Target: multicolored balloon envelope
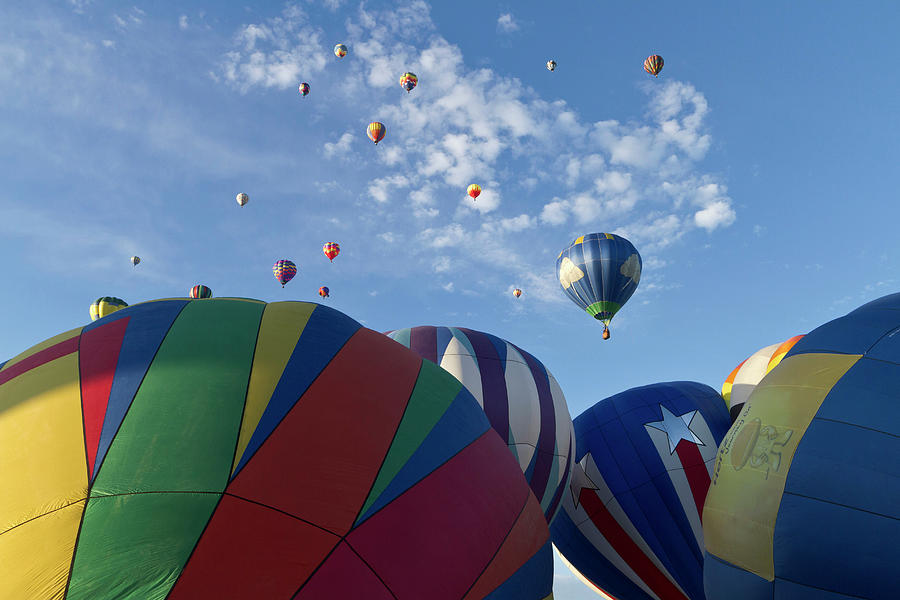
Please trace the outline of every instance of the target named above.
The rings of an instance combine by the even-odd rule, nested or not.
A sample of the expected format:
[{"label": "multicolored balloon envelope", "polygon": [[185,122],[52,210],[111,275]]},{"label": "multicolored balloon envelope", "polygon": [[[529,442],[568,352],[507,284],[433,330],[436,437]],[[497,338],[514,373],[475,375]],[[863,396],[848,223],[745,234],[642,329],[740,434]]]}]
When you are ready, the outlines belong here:
[{"label": "multicolored balloon envelope", "polygon": [[90,306],[89,311],[91,320],[95,321],[128,306],[124,300],[114,297],[101,297],[94,301]]},{"label": "multicolored balloon envelope", "polygon": [[129,307],[85,327],[62,333],[0,365],[0,598],[20,600],[118,600],[236,598],[319,600],[324,598],[537,600],[551,597],[552,557],[544,515],[510,453],[468,391],[445,371],[333,309],[311,303],[215,298],[158,300]]},{"label": "multicolored balloon envelope", "polygon": [[[624,600],[703,600],[703,535],[701,513],[710,482],[718,443],[723,439],[731,422],[718,392],[701,383],[683,381],[654,384],[628,390],[601,401],[574,419],[577,451],[570,490],[563,498],[563,508],[551,525],[551,538],[558,549],[582,576],[602,591]],[[726,595],[711,598],[732,598]]]},{"label": "multicolored balloon envelope", "polygon": [[869,303],[843,317],[819,327],[797,342],[776,368],[758,384],[719,448],[715,474],[704,509],[704,528],[707,556],[704,568],[704,580],[708,597],[738,600],[784,599],[895,598],[900,588],[900,571],[897,567],[900,535],[900,294],[893,294]]},{"label": "multicolored balloon envelope", "polygon": [[211,289],[207,286],[200,284],[191,287],[189,291],[189,297],[193,299],[204,299],[212,297],[212,293]]},{"label": "multicolored balloon envelope", "polygon": [[779,344],[773,344],[760,349],[742,362],[729,374],[722,386],[722,396],[729,408],[730,415],[734,421],[752,392],[762,379],[766,375],[780,362],[788,351],[804,336],[797,335]]},{"label": "multicolored balloon envelope", "polygon": [[574,438],[570,414],[561,388],[549,370],[535,357],[507,341],[489,334],[464,328],[421,326],[388,332],[388,336],[448,371],[470,391],[483,408],[488,420],[515,456],[549,522],[553,519],[568,484],[574,451]]}]

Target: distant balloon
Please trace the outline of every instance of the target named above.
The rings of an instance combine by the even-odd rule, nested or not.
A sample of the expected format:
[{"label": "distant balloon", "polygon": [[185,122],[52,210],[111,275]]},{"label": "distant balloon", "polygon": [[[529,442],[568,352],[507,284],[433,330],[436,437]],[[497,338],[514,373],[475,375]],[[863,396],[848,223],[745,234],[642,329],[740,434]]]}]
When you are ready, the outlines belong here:
[{"label": "distant balloon", "polygon": [[302,96],[305,97],[309,94],[310,90],[310,86],[308,83],[304,82],[299,85],[299,91]]},{"label": "distant balloon", "polygon": [[128,306],[127,302],[115,297],[101,297],[94,301],[90,307],[90,316],[92,321],[99,319]]},{"label": "distant balloon", "polygon": [[342,58],[347,55],[348,51],[347,46],[342,43],[338,43],[334,48],[334,53],[338,58]]},{"label": "distant balloon", "polygon": [[776,366],[790,349],[804,336],[799,334],[779,344],[773,344],[760,349],[742,362],[731,372],[722,386],[722,396],[728,406],[732,421],[734,421],[753,391],[763,378],[767,374]]},{"label": "distant balloon", "polygon": [[546,64],[547,69],[552,72],[556,69],[557,65],[556,61],[554,60],[549,60]]},{"label": "distant balloon", "polygon": [[140,257],[136,256],[132,256],[130,259],[131,264],[134,266],[138,265],[141,261]]},{"label": "distant balloon", "polygon": [[418,80],[417,76],[413,73],[407,71],[400,79],[400,86],[404,89],[409,93],[416,87]]},{"label": "distant balloon", "polygon": [[330,291],[328,287],[327,286],[323,286],[319,288],[318,293],[322,298],[328,298],[330,295]]},{"label": "distant balloon", "polygon": [[482,189],[480,185],[476,184],[470,184],[467,189],[467,193],[474,201],[481,193]]},{"label": "distant balloon", "polygon": [[377,145],[385,136],[386,132],[386,128],[384,124],[380,122],[373,122],[369,124],[367,130],[367,134],[370,139]]},{"label": "distant balloon", "polygon": [[283,259],[275,262],[273,266],[273,272],[276,279],[281,283],[283,288],[296,274],[297,270],[296,264],[289,260]]},{"label": "distant balloon", "polygon": [[557,277],[566,295],[589,314],[604,324],[603,339],[609,339],[609,322],[634,293],[640,280],[642,265],[640,254],[628,240],[618,235],[606,233],[591,233],[578,238],[560,253],[557,262]]},{"label": "distant balloon", "polygon": [[189,293],[189,297],[193,299],[197,299],[212,298],[212,292],[210,288],[204,285],[195,285],[190,289]]},{"label": "distant balloon", "polygon": [[323,251],[326,256],[329,260],[333,262],[334,258],[337,257],[340,252],[340,245],[335,242],[328,242],[323,245]]},{"label": "distant balloon", "polygon": [[515,288],[513,291],[513,295],[517,298],[519,298],[522,294],[522,290],[518,288]]},{"label": "distant balloon", "polygon": [[704,505],[703,520],[705,550],[704,583],[709,600],[722,598],[743,600],[878,599],[896,598],[900,587],[900,569],[896,568],[900,535],[900,401],[900,294],[889,294],[809,332],[792,347],[774,369],[759,382],[718,449],[713,479]]},{"label": "distant balloon", "polygon": [[654,76],[658,76],[664,65],[663,57],[659,55],[651,55],[643,62],[643,67],[646,72]]},{"label": "distant balloon", "polygon": [[249,201],[249,196],[245,193],[241,193],[237,194],[236,199],[237,203],[242,207],[246,205]]},{"label": "distant balloon", "polygon": [[[635,387],[600,401],[574,419],[577,452],[569,492],[563,495],[562,508],[551,525],[551,538],[555,546],[576,569],[595,586],[616,598],[632,600],[707,600],[703,586],[703,530],[701,515],[712,477],[717,448],[731,424],[717,391],[706,385],[685,380]],[[709,600],[736,597],[727,595],[709,597]]]}]

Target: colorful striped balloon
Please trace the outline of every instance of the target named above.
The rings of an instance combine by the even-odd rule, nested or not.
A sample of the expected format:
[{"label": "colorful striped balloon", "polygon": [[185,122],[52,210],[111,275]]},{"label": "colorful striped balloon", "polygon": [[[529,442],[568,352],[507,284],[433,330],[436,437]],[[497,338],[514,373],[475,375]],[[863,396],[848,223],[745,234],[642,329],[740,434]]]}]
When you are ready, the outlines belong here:
[{"label": "colorful striped balloon", "polygon": [[334,48],[334,53],[338,58],[342,58],[347,55],[348,51],[347,46],[342,43],[337,43]]},{"label": "colorful striped balloon", "polygon": [[117,600],[239,598],[311,600],[353,598],[376,600],[549,599],[552,585],[552,556],[546,522],[517,465],[468,391],[448,373],[341,313],[314,303],[215,298],[203,302],[175,299],[145,302],[46,341],[0,365],[0,461],[3,486],[0,495],[0,598],[12,600]]},{"label": "colorful striped balloon", "polygon": [[664,59],[659,55],[651,55],[643,62],[643,67],[646,72],[656,77],[664,66]]},{"label": "colorful striped balloon", "polygon": [[797,335],[779,344],[773,344],[760,349],[742,362],[729,374],[722,386],[722,396],[728,407],[733,422],[743,408],[745,403],[750,397],[753,391],[760,382],[781,360],[785,355],[804,335]]},{"label": "colorful striped balloon", "polygon": [[368,125],[367,130],[367,136],[377,145],[385,136],[386,132],[386,128],[384,124],[380,122],[373,122]]},{"label": "colorful striped balloon", "polygon": [[273,266],[273,272],[276,279],[281,283],[283,288],[287,282],[288,282],[297,274],[297,266],[291,261],[286,259],[282,259],[275,262]]},{"label": "colorful striped balloon", "polygon": [[704,581],[708,597],[742,600],[869,599],[896,598],[900,587],[900,571],[897,567],[900,530],[900,294],[892,294],[869,303],[840,318],[820,326],[795,343],[780,362],[757,386],[718,449],[714,478],[707,497],[703,517],[705,546]]},{"label": "colorful striped balloon", "polygon": [[[713,473],[716,449],[731,424],[718,392],[704,384],[684,381],[654,384],[628,390],[601,401],[574,419],[577,450],[570,491],[563,496],[563,508],[550,527],[553,544],[593,586],[617,598],[633,600],[706,600],[703,587],[703,531],[700,518]],[[739,596],[725,594],[714,598],[734,598]]]},{"label": "colorful striped balloon", "polygon": [[409,93],[416,87],[418,80],[417,76],[411,72],[406,72],[400,79],[400,86],[404,89]]},{"label": "colorful striped balloon", "polygon": [[210,288],[204,285],[199,284],[192,287],[189,291],[189,297],[193,299],[201,299],[208,298],[212,297],[212,292]]},{"label": "colorful striped balloon", "polygon": [[128,306],[128,305],[125,301],[115,297],[101,297],[94,301],[90,307],[90,317],[92,321],[99,319]]},{"label": "colorful striped balloon", "polygon": [[513,344],[490,334],[464,328],[421,326],[389,332],[388,336],[448,371],[470,391],[484,410],[492,426],[505,441],[518,462],[543,510],[548,523],[553,519],[567,485],[572,462],[574,440],[571,419],[563,392],[554,377],[538,359]]}]

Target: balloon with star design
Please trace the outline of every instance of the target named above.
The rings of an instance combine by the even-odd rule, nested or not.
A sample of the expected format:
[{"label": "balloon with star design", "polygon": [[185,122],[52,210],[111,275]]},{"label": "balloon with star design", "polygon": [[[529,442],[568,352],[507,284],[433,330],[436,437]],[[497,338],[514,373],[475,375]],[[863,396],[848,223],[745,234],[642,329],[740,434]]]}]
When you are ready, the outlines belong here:
[{"label": "balloon with star design", "polygon": [[629,600],[704,600],[702,510],[709,486],[718,445],[730,426],[729,414],[716,390],[701,383],[682,381],[655,384],[634,388],[600,401],[575,419],[576,455],[569,492],[563,496],[562,507],[551,525],[552,541],[576,571],[598,591]]}]

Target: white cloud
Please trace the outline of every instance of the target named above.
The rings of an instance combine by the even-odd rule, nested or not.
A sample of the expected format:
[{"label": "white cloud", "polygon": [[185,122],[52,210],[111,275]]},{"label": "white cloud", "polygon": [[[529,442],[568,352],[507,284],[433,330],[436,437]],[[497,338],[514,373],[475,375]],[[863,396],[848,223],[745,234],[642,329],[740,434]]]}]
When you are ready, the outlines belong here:
[{"label": "white cloud", "polygon": [[448,292],[452,292],[454,288],[454,283],[452,282],[448,282],[448,283],[441,286],[444,290]]},{"label": "white cloud", "polygon": [[102,45],[107,48],[114,48],[115,46],[115,42],[111,40],[105,39],[101,41]]},{"label": "white cloud", "polygon": [[717,228],[727,226],[733,223],[736,218],[735,212],[727,202],[718,200],[712,202],[705,207],[694,214],[694,220],[697,226],[701,227],[711,232]]},{"label": "white cloud", "polygon": [[186,15],[182,14],[178,20],[180,30],[184,30],[188,29],[188,18]]},{"label": "white cloud", "polygon": [[390,232],[384,232],[380,234],[379,233],[378,237],[387,243],[391,244],[395,242],[397,238],[394,233]]},{"label": "white cloud", "polygon": [[451,267],[451,259],[447,256],[438,256],[434,261],[432,265],[435,272],[439,273],[446,272],[450,271]]},{"label": "white cloud", "polygon": [[369,185],[367,191],[368,195],[380,203],[387,203],[391,196],[391,188],[404,188],[408,186],[410,182],[404,175],[396,175],[374,179]]},{"label": "white cloud", "polygon": [[323,146],[323,153],[326,158],[330,158],[336,156],[343,156],[350,150],[354,137],[350,132],[346,132],[339,138],[337,142],[326,142]]},{"label": "white cloud", "polygon": [[542,222],[552,225],[563,225],[568,219],[570,207],[569,201],[554,199],[553,201],[544,205],[540,217]]},{"label": "white cloud", "polygon": [[535,217],[525,214],[518,215],[520,216],[509,218],[500,219],[500,226],[504,231],[513,232],[518,232],[527,229],[537,227],[537,220]]},{"label": "white cloud", "polygon": [[92,4],[93,0],[68,0],[68,2],[73,8],[74,12],[81,14],[84,13],[86,8],[91,4]]},{"label": "white cloud", "polygon": [[497,30],[502,33],[510,33],[518,30],[519,26],[511,13],[505,13],[500,15],[497,21]]}]

